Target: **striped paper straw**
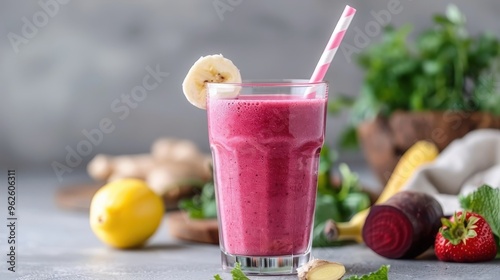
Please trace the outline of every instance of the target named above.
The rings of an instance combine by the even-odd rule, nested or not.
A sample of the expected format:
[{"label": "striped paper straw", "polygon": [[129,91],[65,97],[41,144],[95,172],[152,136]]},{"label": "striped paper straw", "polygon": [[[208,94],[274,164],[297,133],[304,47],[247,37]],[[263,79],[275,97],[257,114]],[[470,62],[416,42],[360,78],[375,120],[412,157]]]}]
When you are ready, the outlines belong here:
[{"label": "striped paper straw", "polygon": [[310,79],[310,82],[319,82],[323,80],[328,69],[331,63],[333,58],[337,51],[340,45],[345,33],[351,22],[357,10],[347,5],[344,10],[335,28],[325,49]]}]

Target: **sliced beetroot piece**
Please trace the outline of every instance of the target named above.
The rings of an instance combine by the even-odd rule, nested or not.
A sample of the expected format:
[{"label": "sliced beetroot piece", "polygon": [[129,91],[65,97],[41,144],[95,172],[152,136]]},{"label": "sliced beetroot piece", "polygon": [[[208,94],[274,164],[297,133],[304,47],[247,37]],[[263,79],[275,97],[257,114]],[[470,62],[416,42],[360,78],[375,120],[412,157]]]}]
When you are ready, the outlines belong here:
[{"label": "sliced beetroot piece", "polygon": [[443,214],[442,208],[438,201],[428,194],[410,191],[403,191],[396,194],[384,203],[372,206],[369,213],[362,230],[363,239],[366,245],[378,254],[387,258],[396,259],[408,259],[416,257],[428,249],[434,243],[435,237],[441,225],[441,218]]}]

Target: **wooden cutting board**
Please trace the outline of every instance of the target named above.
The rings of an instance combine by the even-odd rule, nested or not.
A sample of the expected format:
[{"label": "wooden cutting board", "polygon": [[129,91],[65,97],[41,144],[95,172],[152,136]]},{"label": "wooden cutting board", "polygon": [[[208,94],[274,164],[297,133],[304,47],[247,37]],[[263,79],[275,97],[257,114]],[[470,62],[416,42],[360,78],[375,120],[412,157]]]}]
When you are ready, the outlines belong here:
[{"label": "wooden cutting board", "polygon": [[60,207],[67,210],[88,211],[90,207],[91,200],[94,195],[97,191],[104,184],[89,182],[91,183],[86,183],[71,185],[60,188],[56,191],[55,198],[56,205]]},{"label": "wooden cutting board", "polygon": [[[105,183],[90,182],[88,183],[84,183],[65,186],[60,188],[56,191],[55,198],[56,205],[66,210],[87,211],[90,209],[91,200],[94,195]],[[192,196],[194,190],[190,187],[185,187],[171,191],[162,197],[167,210],[175,210],[179,208],[177,206],[180,199]]]},{"label": "wooden cutting board", "polygon": [[181,211],[167,213],[168,228],[171,235],[179,239],[190,241],[213,244],[219,244],[218,224],[216,219],[198,220],[194,219],[190,219],[186,213]]}]

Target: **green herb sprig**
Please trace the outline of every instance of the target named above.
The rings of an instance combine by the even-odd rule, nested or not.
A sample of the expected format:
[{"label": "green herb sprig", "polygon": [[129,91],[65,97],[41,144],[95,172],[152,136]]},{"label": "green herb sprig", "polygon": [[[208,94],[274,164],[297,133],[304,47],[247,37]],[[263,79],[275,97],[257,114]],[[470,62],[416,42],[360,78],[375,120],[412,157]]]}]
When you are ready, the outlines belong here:
[{"label": "green herb sprig", "polygon": [[461,206],[466,210],[472,212],[476,213],[482,216],[490,226],[497,242],[497,248],[500,248],[500,189],[490,187],[492,186],[484,185],[466,196],[460,196],[459,198]]},{"label": "green herb sprig", "polygon": [[388,274],[390,267],[389,265],[382,265],[377,271],[367,274],[359,276],[355,275],[348,278],[345,280],[387,280],[388,278]]},{"label": "green herb sprig", "polygon": [[359,55],[358,63],[365,73],[359,97],[355,99],[344,97],[331,101],[329,107],[331,114],[352,104],[352,126],[341,137],[340,143],[345,147],[357,147],[354,128],[361,122],[379,116],[388,116],[398,110],[418,112],[423,111],[478,111],[500,115],[500,41],[490,33],[482,33],[473,37],[466,32],[466,18],[455,5],[450,5],[444,14],[434,15],[433,25],[419,33],[414,40],[408,39],[413,28],[408,24],[396,29],[390,26],[386,27],[380,42],[373,44]]},{"label": "green herb sprig", "polygon": [[331,173],[334,168],[336,156],[326,145],[321,149],[320,158],[318,189],[314,221],[313,238],[313,247],[320,247],[332,246],[344,244],[335,240],[334,242],[327,241],[324,234],[324,229],[328,220],[332,219],[337,222],[344,222],[348,221],[357,213],[369,207],[371,203],[368,194],[362,191],[357,174],[351,171],[347,164],[341,163],[338,167],[341,177],[340,185],[336,186],[331,181]]},{"label": "green herb sprig", "polygon": [[[250,280],[244,273],[241,269],[241,267],[240,263],[236,263],[234,268],[231,271],[231,273],[233,280]],[[214,275],[214,277],[215,280],[223,280],[219,274]]]},{"label": "green herb sprig", "polygon": [[213,182],[208,182],[201,187],[200,193],[195,195],[191,198],[184,199],[179,202],[179,208],[186,211],[190,218],[197,219],[209,219],[217,217],[216,200],[215,195],[215,190]]}]

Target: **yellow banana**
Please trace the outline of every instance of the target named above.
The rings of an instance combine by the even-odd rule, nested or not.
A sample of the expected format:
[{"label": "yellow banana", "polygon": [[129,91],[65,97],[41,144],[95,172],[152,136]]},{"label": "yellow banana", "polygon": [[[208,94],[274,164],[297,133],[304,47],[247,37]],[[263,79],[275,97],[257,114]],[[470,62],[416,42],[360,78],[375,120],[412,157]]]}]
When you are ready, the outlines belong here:
[{"label": "yellow banana", "polygon": [[[225,83],[241,83],[241,76],[238,68],[234,65],[232,61],[220,55],[210,55],[201,58],[195,62],[188,72],[182,84],[183,91],[188,101],[195,106],[202,109],[206,109],[207,93],[205,86],[206,82]],[[226,95],[230,97],[235,94],[239,94],[231,89]]]}]

